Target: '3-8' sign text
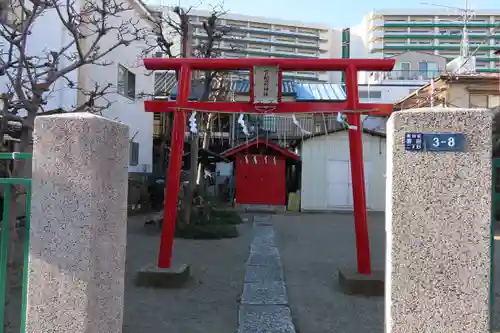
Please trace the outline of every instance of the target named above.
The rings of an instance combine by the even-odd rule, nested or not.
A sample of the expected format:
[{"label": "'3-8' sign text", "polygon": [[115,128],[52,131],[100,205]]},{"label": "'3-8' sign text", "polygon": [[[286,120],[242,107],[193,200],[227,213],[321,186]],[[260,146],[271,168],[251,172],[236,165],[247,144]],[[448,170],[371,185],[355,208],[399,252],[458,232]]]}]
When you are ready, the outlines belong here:
[{"label": "'3-8' sign text", "polygon": [[422,133],[423,140],[424,150],[428,151],[432,151],[439,152],[437,151],[448,152],[464,152],[466,145],[466,136],[462,133]]},{"label": "'3-8' sign text", "polygon": [[433,137],[433,147],[437,147],[436,148],[443,144],[448,146],[449,147],[454,147],[455,145],[455,139],[454,137],[450,137],[446,140],[442,141],[439,140],[441,139],[437,137]]}]

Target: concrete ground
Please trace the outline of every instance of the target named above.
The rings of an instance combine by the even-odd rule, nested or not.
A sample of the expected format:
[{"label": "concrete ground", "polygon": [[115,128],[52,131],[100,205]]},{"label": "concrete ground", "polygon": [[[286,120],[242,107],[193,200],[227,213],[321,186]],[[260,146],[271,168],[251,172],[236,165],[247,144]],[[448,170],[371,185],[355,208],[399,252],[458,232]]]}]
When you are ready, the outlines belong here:
[{"label": "concrete ground", "polygon": [[[244,280],[246,263],[249,253],[249,246],[253,236],[250,216],[246,215],[248,222],[240,226],[241,236],[235,239],[202,241],[176,240],[174,261],[191,264],[193,278],[189,286],[183,289],[165,290],[138,288],[133,285],[133,279],[138,269],[152,260],[156,260],[159,239],[158,230],[153,227],[146,230],[140,217],[129,219],[124,324],[123,333],[144,333],[157,332],[180,333],[235,333],[237,329],[237,313]],[[384,333],[384,299],[347,296],[338,290],[337,267],[354,266],[356,261],[353,223],[351,214],[289,214],[272,216],[272,222],[276,231],[276,241],[279,249],[293,320],[297,333]],[[370,215],[369,220],[373,268],[384,268],[385,241],[384,217],[380,215]],[[500,229],[498,227],[495,250],[495,304],[493,317],[494,331],[500,333]],[[18,301],[11,309],[15,310],[15,321],[7,333],[18,333],[20,306]],[[12,297],[20,301],[20,288],[14,288]]]},{"label": "concrete ground", "polygon": [[[355,242],[352,216],[341,214],[304,214],[300,215],[275,215],[272,220],[277,234],[277,243],[280,252],[292,315],[298,333],[384,333],[384,304],[383,297],[373,298],[346,296],[338,290],[337,271],[339,267],[354,267],[356,262],[355,253]],[[373,268],[384,269],[385,242],[384,218],[382,214],[369,215],[369,225]],[[500,330],[500,241],[497,241],[495,260],[495,293],[494,330]]]},{"label": "concrete ground", "polygon": [[249,245],[252,237],[250,220],[239,227],[241,234],[238,238],[222,240],[211,240],[201,241],[176,239],[174,251],[174,262],[191,264],[192,280],[186,288],[165,290],[138,288],[134,286],[133,281],[136,272],[150,261],[156,262],[159,239],[156,227],[144,228],[141,218],[137,217],[129,220],[127,256],[126,288],[125,293],[124,333],[146,333],[157,332],[180,333],[205,333],[209,332],[226,333],[235,333],[237,328],[237,320],[238,302],[242,291],[246,262],[249,252]]}]

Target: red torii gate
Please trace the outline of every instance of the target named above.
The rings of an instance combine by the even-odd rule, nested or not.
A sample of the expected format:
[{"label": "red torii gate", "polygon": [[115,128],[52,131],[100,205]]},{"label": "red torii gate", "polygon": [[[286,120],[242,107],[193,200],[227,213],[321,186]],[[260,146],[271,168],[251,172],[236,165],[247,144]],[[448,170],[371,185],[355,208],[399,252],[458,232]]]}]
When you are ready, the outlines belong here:
[{"label": "red torii gate", "polygon": [[[361,114],[384,116],[391,115],[393,108],[393,104],[368,104],[359,102],[358,81],[358,71],[391,71],[396,63],[394,59],[304,59],[256,58],[222,59],[178,58],[173,59],[163,58],[144,59],[144,66],[149,70],[176,70],[180,71],[177,97],[175,101],[157,100],[145,101],[145,111],[150,112],[175,112],[174,116],[165,203],[163,226],[158,261],[158,268],[170,268],[176,220],[181,167],[186,124],[186,112],[191,110],[213,112],[238,113],[266,113],[262,109],[271,108],[273,113],[329,113],[346,112],[349,124],[357,128],[348,130],[353,190],[353,201],[357,256],[358,274],[371,275],[371,267],[364,179]],[[299,102],[285,102],[281,100],[282,88],[282,71],[344,71],[347,100],[341,101]],[[250,102],[225,102],[189,101],[191,78],[191,73],[196,70],[208,71],[248,70],[250,77]],[[254,71],[268,69],[273,67],[277,76],[277,103],[264,103],[254,98]],[[267,83],[274,78],[266,76]],[[268,86],[264,90],[269,91]]]}]

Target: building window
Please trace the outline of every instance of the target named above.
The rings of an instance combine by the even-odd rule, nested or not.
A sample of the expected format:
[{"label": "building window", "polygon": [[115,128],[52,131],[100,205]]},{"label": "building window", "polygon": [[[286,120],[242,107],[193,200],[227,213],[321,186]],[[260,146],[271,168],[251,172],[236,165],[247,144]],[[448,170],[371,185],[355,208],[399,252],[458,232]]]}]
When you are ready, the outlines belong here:
[{"label": "building window", "polygon": [[317,55],[317,52],[316,51],[302,50],[298,50],[298,53],[306,55]]},{"label": "building window", "polygon": [[428,63],[425,61],[421,61],[421,63],[420,61],[418,65],[419,67],[419,73],[422,75],[426,75],[428,71]]},{"label": "building window", "polygon": [[317,35],[318,34],[318,30],[314,29],[306,28],[297,28],[297,32],[302,33],[309,34],[313,34]]},{"label": "building window", "polygon": [[488,98],[488,108],[492,108],[500,106],[500,95],[489,95]]},{"label": "building window", "polygon": [[264,35],[250,34],[249,37],[253,39],[261,40],[265,41],[269,41],[270,37],[271,36]]},{"label": "building window", "polygon": [[470,102],[469,105],[472,108],[493,108],[499,106],[500,106],[500,95],[489,95],[471,94],[469,97]]},{"label": "building window", "polygon": [[129,161],[129,165],[133,166],[137,166],[139,162],[139,143],[137,142],[132,142],[131,140],[130,144]]},{"label": "building window", "polygon": [[408,79],[410,78],[411,68],[411,64],[408,62],[403,62],[398,65],[400,66],[395,66],[400,70],[397,70],[397,76],[399,80],[403,80]]},{"label": "building window", "polygon": [[297,41],[298,44],[305,44],[313,46],[319,46],[318,41],[313,40],[299,39]]},{"label": "building window", "polygon": [[264,24],[252,22],[250,22],[249,27],[255,29],[261,29],[268,30],[270,29],[270,25],[268,24]]},{"label": "building window", "polygon": [[119,64],[118,68],[117,91],[120,94],[131,99],[135,99],[135,74],[133,73],[123,66]]},{"label": "building window", "polygon": [[488,96],[486,95],[474,94],[470,94],[469,99],[469,107],[472,108],[486,108],[488,103]]},{"label": "building window", "polygon": [[231,26],[229,27],[243,28],[247,28],[248,26],[248,24],[244,22],[239,21],[227,20],[227,25]]},{"label": "building window", "polygon": [[293,32],[296,32],[296,28],[289,26],[287,26],[275,25],[274,28],[275,31]]},{"label": "building window", "polygon": [[382,95],[382,92],[380,91],[361,91],[360,89],[359,94],[359,98],[368,99],[381,99]]},{"label": "building window", "polygon": [[292,43],[296,43],[296,39],[295,38],[279,37],[275,37],[275,41],[277,42]]},{"label": "building window", "polygon": [[275,47],[275,52],[280,52],[291,53],[295,53],[295,49],[291,48],[281,47]]}]

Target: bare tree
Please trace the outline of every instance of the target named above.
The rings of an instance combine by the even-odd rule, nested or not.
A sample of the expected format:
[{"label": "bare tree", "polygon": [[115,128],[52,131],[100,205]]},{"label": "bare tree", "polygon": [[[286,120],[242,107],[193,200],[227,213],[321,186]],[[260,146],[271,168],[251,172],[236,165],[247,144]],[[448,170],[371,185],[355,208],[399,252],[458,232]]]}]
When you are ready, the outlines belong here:
[{"label": "bare tree", "polygon": [[[0,53],[0,84],[1,116],[0,137],[3,143],[8,121],[20,123],[20,138],[15,145],[2,146],[3,151],[31,152],[32,133],[36,116],[57,112],[53,97],[58,91],[67,89],[76,91],[78,101],[61,111],[86,112],[99,112],[109,107],[112,102],[108,96],[116,91],[113,83],[83,85],[77,82],[75,71],[85,66],[108,66],[114,63],[109,60],[112,53],[137,41],[145,40],[149,32],[144,25],[129,12],[134,10],[132,3],[126,0],[13,0],[6,2],[2,1],[0,8],[0,37],[5,44]],[[3,221],[3,228],[7,222],[9,233],[9,266],[14,266],[17,235],[15,231],[16,219],[16,200],[21,191],[16,186],[11,186],[10,221]],[[28,177],[21,161],[4,163],[3,174],[7,177]],[[60,25],[62,38],[49,34]],[[36,47],[43,44],[56,46]],[[109,82],[114,82],[117,77],[112,77]]]},{"label": "bare tree", "polygon": [[[204,37],[197,45],[193,46],[191,37],[192,29],[190,21],[190,12],[192,8],[186,10],[179,7],[174,7],[165,11],[161,17],[157,16],[155,22],[156,26],[154,30],[156,35],[156,42],[147,52],[159,50],[167,57],[172,58],[182,57],[215,58],[220,57],[222,52],[220,45],[221,41],[230,37],[231,29],[227,26],[220,24],[220,18],[226,13],[220,4],[212,7],[211,14],[201,22],[204,33]],[[185,225],[191,221],[192,204],[197,187],[202,190],[203,186],[196,186],[203,180],[203,173],[202,166],[198,162],[200,137],[197,133],[193,133],[190,140],[190,159],[189,184],[184,193],[181,219]],[[199,99],[204,101],[225,99],[228,91],[227,73],[216,71],[205,71],[194,81],[203,85],[202,93]],[[202,134],[202,148],[208,148],[211,130],[215,117],[214,113],[198,114],[196,120]],[[162,150],[169,138],[167,133],[162,138]],[[177,53],[176,44],[177,39],[182,43]],[[176,16],[169,16],[170,11]],[[180,73],[175,73],[177,79]],[[230,43],[231,47],[236,47]],[[160,158],[165,158],[162,154]]]}]

